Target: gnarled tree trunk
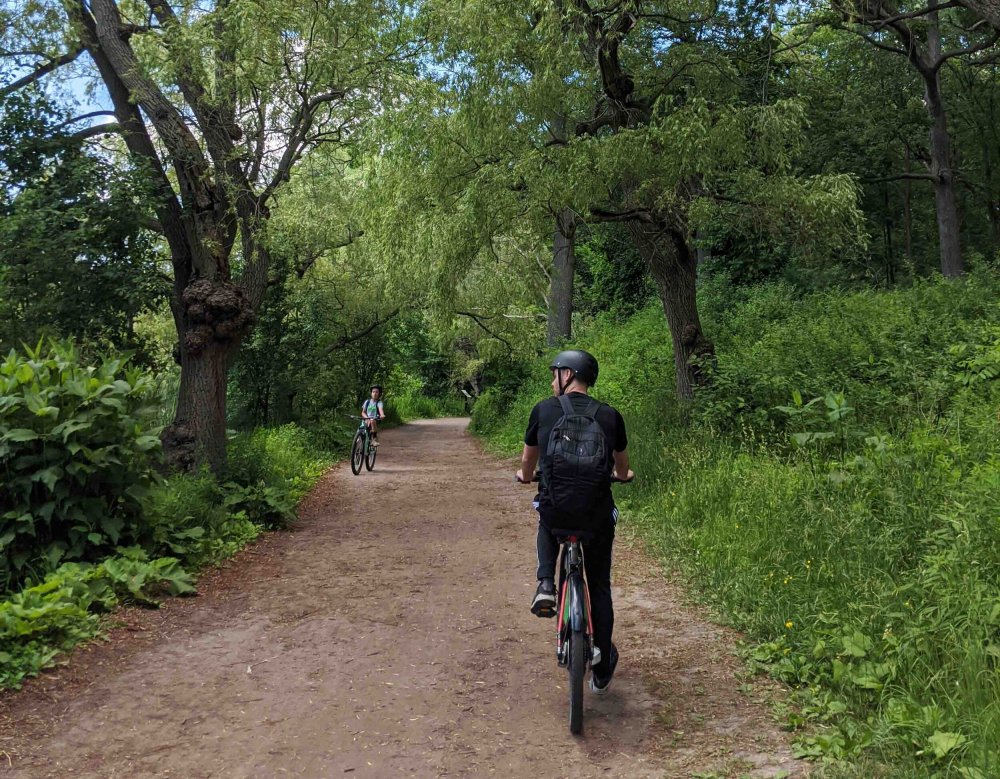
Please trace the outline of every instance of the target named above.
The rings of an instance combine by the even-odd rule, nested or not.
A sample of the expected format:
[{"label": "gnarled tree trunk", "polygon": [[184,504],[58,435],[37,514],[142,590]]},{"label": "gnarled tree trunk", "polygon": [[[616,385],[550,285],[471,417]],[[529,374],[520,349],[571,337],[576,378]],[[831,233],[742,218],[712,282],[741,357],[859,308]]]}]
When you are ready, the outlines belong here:
[{"label": "gnarled tree trunk", "polygon": [[697,254],[689,245],[682,231],[657,222],[629,221],[627,227],[637,249],[647,264],[656,284],[672,339],[674,354],[677,398],[687,401],[693,399],[695,388],[706,384],[710,377],[701,364],[714,358],[714,345],[703,333],[697,306]]}]

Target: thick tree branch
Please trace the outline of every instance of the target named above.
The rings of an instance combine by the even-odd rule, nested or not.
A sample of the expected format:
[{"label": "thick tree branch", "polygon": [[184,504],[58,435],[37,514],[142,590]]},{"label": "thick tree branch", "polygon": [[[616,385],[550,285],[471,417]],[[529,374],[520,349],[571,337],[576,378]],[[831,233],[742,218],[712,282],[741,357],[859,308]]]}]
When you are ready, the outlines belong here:
[{"label": "thick tree branch", "polygon": [[622,211],[617,211],[600,208],[591,208],[589,221],[600,222],[623,222],[638,221],[642,222],[653,223],[654,219],[651,213],[648,209],[639,208]]},{"label": "thick tree branch", "polygon": [[397,308],[381,318],[376,318],[374,322],[365,328],[350,335],[346,335],[342,336],[322,351],[322,355],[327,355],[344,348],[352,343],[357,341],[363,338],[399,314],[401,310],[398,306]]},{"label": "thick tree branch", "polygon": [[903,173],[884,177],[874,178],[868,178],[862,179],[863,183],[882,183],[905,180],[919,180],[936,181],[939,177],[930,173]]},{"label": "thick tree branch", "polygon": [[456,315],[464,316],[470,318],[483,330],[492,337],[498,340],[512,350],[514,349],[513,345],[505,338],[489,329],[483,322],[481,316],[471,312],[463,311],[455,311]]},{"label": "thick tree branch", "polygon": [[175,283],[182,290],[187,283],[191,269],[178,264],[178,258],[190,258],[192,249],[187,239],[182,210],[137,106],[130,99],[129,89],[118,75],[98,41],[95,19],[91,16],[83,2],[70,7],[71,18],[82,31],[82,41],[95,63],[110,97],[123,139],[132,157],[148,170],[154,187],[154,207],[158,214],[161,230],[167,241],[174,259]]},{"label": "thick tree branch", "polygon": [[49,73],[61,67],[74,61],[87,49],[81,44],[64,54],[38,66],[35,70],[10,84],[0,88],[0,97],[4,97],[23,88],[37,81]]},{"label": "thick tree branch", "polygon": [[960,3],[953,0],[934,6],[928,6],[912,12],[892,16],[880,19],[873,24],[874,29],[878,30],[890,23],[921,17],[940,10],[955,7],[960,7]]},{"label": "thick tree branch", "polygon": [[68,137],[78,140],[83,140],[104,135],[116,133],[120,133],[122,129],[121,125],[117,122],[113,122],[87,127],[73,133]]},{"label": "thick tree branch", "polygon": [[303,278],[305,274],[326,251],[332,251],[352,244],[361,237],[365,235],[363,230],[355,231],[348,227],[348,235],[345,240],[326,246],[323,251],[313,253],[296,265],[295,272],[299,278]]},{"label": "thick tree branch", "polygon": [[997,43],[1000,38],[1000,30],[995,30],[990,37],[971,46],[961,49],[948,51],[941,54],[936,61],[933,66],[935,70],[939,69],[944,63],[950,59],[962,56],[974,54],[987,49]]}]

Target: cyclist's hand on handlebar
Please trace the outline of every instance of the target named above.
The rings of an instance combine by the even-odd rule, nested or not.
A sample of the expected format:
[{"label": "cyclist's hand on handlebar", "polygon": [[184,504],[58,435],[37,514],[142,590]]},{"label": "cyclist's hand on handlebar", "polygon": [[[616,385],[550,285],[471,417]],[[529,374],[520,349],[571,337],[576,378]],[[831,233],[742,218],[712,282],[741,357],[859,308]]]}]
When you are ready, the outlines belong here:
[{"label": "cyclist's hand on handlebar", "polygon": [[536,471],[534,474],[532,479],[525,479],[523,474],[522,469],[518,469],[515,475],[515,480],[520,483],[524,484],[528,484],[540,481],[540,472]]},{"label": "cyclist's hand on handlebar", "polygon": [[625,483],[631,482],[635,478],[635,474],[633,470],[629,469],[625,477],[620,477],[617,473],[613,473],[612,478],[612,482]]}]

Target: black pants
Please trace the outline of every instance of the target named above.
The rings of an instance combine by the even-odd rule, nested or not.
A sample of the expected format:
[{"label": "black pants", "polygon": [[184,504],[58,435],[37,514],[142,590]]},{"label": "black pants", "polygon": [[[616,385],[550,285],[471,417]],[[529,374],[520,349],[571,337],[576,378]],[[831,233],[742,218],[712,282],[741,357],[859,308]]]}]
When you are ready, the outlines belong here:
[{"label": "black pants", "polygon": [[[614,613],[611,589],[611,568],[614,537],[614,523],[609,523],[607,530],[583,542],[584,556],[584,568],[589,590],[595,642],[601,653],[602,661],[593,669],[599,676],[608,673],[608,660],[611,656],[612,637],[614,622]],[[555,568],[560,546],[559,538],[539,521],[536,543],[538,563],[537,578],[555,578]]]}]

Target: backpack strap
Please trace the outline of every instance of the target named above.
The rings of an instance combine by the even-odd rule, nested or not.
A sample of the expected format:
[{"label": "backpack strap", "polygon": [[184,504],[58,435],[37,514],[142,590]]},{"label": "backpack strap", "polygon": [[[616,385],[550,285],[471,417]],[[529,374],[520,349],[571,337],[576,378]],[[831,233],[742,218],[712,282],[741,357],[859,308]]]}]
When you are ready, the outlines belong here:
[{"label": "backpack strap", "polygon": [[596,421],[596,414],[601,407],[601,403],[595,399],[591,399],[589,404],[584,413],[587,416]]},{"label": "backpack strap", "polygon": [[565,394],[557,396],[562,408],[564,416],[573,416],[575,413],[571,402],[567,396]]}]

